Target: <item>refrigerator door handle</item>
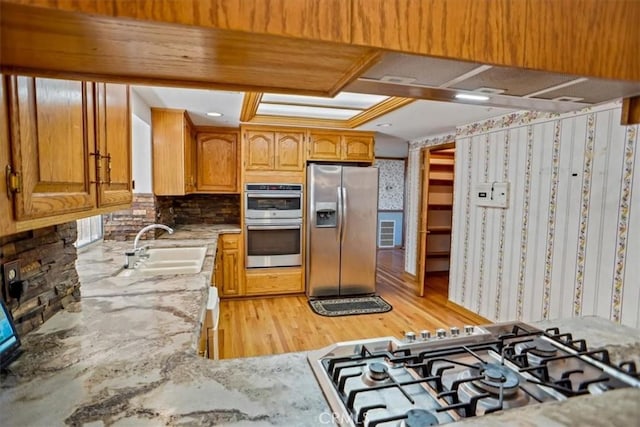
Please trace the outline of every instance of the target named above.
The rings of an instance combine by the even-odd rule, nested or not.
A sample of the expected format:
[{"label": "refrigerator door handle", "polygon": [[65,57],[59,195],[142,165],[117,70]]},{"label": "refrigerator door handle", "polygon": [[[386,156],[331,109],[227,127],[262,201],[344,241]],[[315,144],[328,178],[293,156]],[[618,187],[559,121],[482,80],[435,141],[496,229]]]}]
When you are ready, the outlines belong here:
[{"label": "refrigerator door handle", "polygon": [[342,234],[343,220],[342,215],[343,217],[343,209],[341,189],[343,187],[338,187],[336,188],[337,192],[337,205],[338,227],[338,231],[336,236],[338,241],[341,241]]},{"label": "refrigerator door handle", "polygon": [[342,193],[342,207],[343,213],[341,221],[342,237],[341,242],[344,242],[345,234],[346,236],[347,220],[347,213],[348,209],[347,202],[347,191],[345,187],[341,187]]}]

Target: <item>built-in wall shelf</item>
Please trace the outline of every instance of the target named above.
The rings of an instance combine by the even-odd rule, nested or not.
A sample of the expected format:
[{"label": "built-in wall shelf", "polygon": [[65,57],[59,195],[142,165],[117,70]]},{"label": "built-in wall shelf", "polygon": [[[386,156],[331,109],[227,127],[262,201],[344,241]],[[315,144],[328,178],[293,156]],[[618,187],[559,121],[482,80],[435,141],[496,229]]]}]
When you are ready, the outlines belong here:
[{"label": "built-in wall shelf", "polygon": [[441,257],[446,257],[448,258],[450,254],[450,251],[446,250],[448,251],[428,251],[427,253],[427,257],[434,257],[432,258]]},{"label": "built-in wall shelf", "polygon": [[427,229],[430,233],[435,234],[447,234],[451,232],[451,226],[431,226]]},{"label": "built-in wall shelf", "polygon": [[427,217],[425,226],[428,232],[426,238],[425,271],[429,272],[440,271],[447,271],[449,267],[449,262],[451,242],[453,195],[455,153],[454,149],[439,149],[435,148],[427,151],[425,155],[423,167],[428,178],[426,181],[427,191],[426,195],[427,201],[424,213]]},{"label": "built-in wall shelf", "polygon": [[454,179],[454,175],[453,170],[449,171],[435,171],[431,170],[429,174],[429,179],[432,181],[449,181],[453,182]]}]

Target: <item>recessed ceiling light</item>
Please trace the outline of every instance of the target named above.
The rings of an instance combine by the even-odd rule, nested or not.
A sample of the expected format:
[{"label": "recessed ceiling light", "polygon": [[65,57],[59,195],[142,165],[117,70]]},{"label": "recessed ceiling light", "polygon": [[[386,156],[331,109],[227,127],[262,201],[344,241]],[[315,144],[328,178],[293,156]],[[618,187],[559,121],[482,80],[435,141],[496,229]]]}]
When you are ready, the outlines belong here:
[{"label": "recessed ceiling light", "polygon": [[218,112],[207,112],[206,115],[212,117],[219,117],[223,116],[223,114]]},{"label": "recessed ceiling light", "polygon": [[379,123],[381,124],[377,124],[376,126],[381,127],[390,127],[393,125],[390,123]]},{"label": "recessed ceiling light", "polygon": [[481,95],[477,95],[464,93],[459,93],[461,94],[456,94],[455,97],[457,99],[467,100],[478,101],[486,101],[490,99],[488,96]]}]

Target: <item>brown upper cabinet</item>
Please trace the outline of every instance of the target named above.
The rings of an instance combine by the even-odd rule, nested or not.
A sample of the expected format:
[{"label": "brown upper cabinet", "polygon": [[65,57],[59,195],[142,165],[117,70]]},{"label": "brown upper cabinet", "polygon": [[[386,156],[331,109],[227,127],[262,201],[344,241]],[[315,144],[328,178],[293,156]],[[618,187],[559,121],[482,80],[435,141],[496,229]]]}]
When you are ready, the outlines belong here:
[{"label": "brown upper cabinet", "polygon": [[130,94],[128,86],[123,84],[95,83],[96,115],[96,126],[97,144],[100,155],[99,163],[101,172],[98,199],[99,206],[112,206],[130,203],[132,198],[131,143]]},{"label": "brown upper cabinet", "polygon": [[309,132],[309,149],[308,160],[333,161],[349,161],[364,162],[371,163],[374,159],[374,140],[373,133],[367,132],[331,131],[314,131]]},{"label": "brown upper cabinet", "polygon": [[193,126],[185,110],[151,108],[152,125],[153,189],[155,195],[184,195],[194,192],[196,188],[196,150]]},{"label": "brown upper cabinet", "polygon": [[128,86],[21,76],[7,76],[2,79],[7,91],[6,99],[10,132],[9,143],[12,161],[5,171],[18,231],[61,222],[95,214],[95,209],[115,206],[124,207],[131,202],[131,149]]},{"label": "brown upper cabinet", "polygon": [[238,159],[238,132],[234,130],[217,129],[217,130],[198,132],[197,139],[197,192],[237,193],[239,186]]},{"label": "brown upper cabinet", "polygon": [[292,128],[242,127],[245,148],[244,161],[244,168],[248,171],[302,171],[304,167],[304,152],[305,130]]}]

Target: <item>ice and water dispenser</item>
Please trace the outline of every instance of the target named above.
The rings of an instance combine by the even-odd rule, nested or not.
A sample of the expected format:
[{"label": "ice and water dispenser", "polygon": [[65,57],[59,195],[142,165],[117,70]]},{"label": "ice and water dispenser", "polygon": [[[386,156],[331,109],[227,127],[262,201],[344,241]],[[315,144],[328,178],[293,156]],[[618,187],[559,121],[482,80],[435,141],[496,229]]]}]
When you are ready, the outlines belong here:
[{"label": "ice and water dispenser", "polygon": [[333,202],[319,202],[315,204],[315,226],[319,228],[333,228],[337,227],[337,203]]}]

